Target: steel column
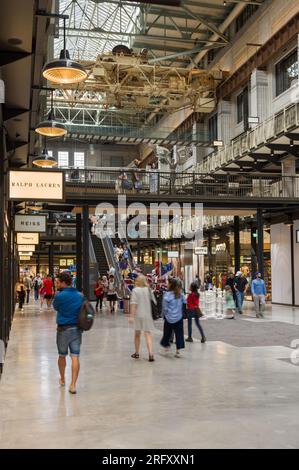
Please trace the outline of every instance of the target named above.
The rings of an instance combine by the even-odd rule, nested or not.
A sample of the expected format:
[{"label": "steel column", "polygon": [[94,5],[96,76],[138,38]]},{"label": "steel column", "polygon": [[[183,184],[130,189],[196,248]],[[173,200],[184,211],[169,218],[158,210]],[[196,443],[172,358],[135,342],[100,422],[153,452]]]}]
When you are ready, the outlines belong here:
[{"label": "steel column", "polygon": [[89,209],[88,205],[84,205],[83,208],[83,292],[84,294],[88,299],[89,295],[89,226],[90,228],[89,219]]},{"label": "steel column", "polygon": [[240,270],[240,223],[239,218],[240,217],[236,216],[234,218],[234,245],[235,265],[235,270],[236,272]]},{"label": "steel column", "polygon": [[81,213],[77,213],[79,214],[76,214],[76,288],[80,291],[82,291],[82,220]]},{"label": "steel column", "polygon": [[262,209],[258,209],[257,212],[257,222],[258,242],[257,256],[258,262],[258,269],[262,276],[263,278],[264,276],[264,242],[263,213]]}]

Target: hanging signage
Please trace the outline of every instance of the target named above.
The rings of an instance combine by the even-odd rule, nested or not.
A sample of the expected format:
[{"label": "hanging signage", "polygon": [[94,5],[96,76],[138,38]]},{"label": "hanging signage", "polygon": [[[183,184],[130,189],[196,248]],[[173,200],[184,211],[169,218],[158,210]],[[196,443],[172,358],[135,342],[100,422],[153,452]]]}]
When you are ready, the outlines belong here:
[{"label": "hanging signage", "polygon": [[30,256],[20,256],[20,261],[29,261],[31,259]]},{"label": "hanging signage", "polygon": [[216,247],[216,252],[225,252],[227,251],[227,247],[225,243],[220,243],[222,244],[217,244]]},{"label": "hanging signage", "polygon": [[251,116],[253,117],[248,117],[248,124],[253,124],[258,125],[260,121],[259,118],[260,117]]},{"label": "hanging signage", "polygon": [[36,245],[39,244],[39,233],[17,233],[17,243],[18,245],[27,244],[32,244]]},{"label": "hanging signage", "polygon": [[59,262],[59,266],[62,267],[69,267],[73,265],[74,264],[74,260],[73,258],[71,259],[60,259]]},{"label": "hanging signage", "polygon": [[46,216],[34,215],[15,215],[15,231],[18,232],[46,232]]},{"label": "hanging signage", "polygon": [[195,255],[208,255],[208,247],[195,247],[194,251]]},{"label": "hanging signage", "polygon": [[36,247],[34,246],[36,245],[18,245],[18,251],[21,252],[34,252]]},{"label": "hanging signage", "polygon": [[13,200],[32,201],[60,201],[64,200],[64,173],[59,171],[21,171],[11,170],[9,173],[9,199]]},{"label": "hanging signage", "polygon": [[19,252],[19,255],[22,256],[32,256],[33,254],[33,252]]},{"label": "hanging signage", "polygon": [[168,258],[179,258],[179,252],[177,251],[168,251]]}]

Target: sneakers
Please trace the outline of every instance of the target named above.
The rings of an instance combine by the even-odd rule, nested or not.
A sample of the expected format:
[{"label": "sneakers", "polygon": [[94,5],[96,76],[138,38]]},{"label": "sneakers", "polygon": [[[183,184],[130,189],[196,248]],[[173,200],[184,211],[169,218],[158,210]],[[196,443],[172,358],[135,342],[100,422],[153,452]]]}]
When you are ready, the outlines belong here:
[{"label": "sneakers", "polygon": [[168,352],[169,354],[170,348],[170,347],[167,348],[161,347],[160,352],[161,355],[167,355]]},{"label": "sneakers", "polygon": [[188,337],[185,341],[187,342],[191,342],[192,343],[193,342],[193,338],[192,337]]},{"label": "sneakers", "polygon": [[179,358],[181,357],[180,351],[178,350],[177,350],[174,356],[174,357]]},{"label": "sneakers", "polygon": [[206,337],[203,337],[201,340],[202,345],[203,344],[206,343],[207,340]]}]

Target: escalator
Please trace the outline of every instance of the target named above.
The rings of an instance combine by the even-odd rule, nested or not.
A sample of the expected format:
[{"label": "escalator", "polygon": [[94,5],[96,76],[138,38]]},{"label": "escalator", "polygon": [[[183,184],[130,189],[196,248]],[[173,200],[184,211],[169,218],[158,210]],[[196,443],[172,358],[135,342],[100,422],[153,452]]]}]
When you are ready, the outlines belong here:
[{"label": "escalator", "polygon": [[120,273],[119,267],[114,255],[114,246],[111,237],[105,237],[102,239],[95,235],[91,235],[91,237],[93,248],[98,265],[98,271],[101,276],[106,275],[112,266],[115,270],[115,281],[117,289],[120,289],[122,282],[122,277]]},{"label": "escalator", "polygon": [[128,258],[127,258],[129,270],[132,272],[133,272],[135,268],[135,264],[131,248],[128,240],[126,234],[126,230],[123,224],[120,222],[118,226],[118,236],[122,244],[123,244],[127,247],[128,253]]},{"label": "escalator", "polygon": [[108,270],[109,272],[109,267],[105,253],[102,242],[102,240],[95,235],[91,235],[91,237],[93,248],[98,265],[98,271],[100,275],[100,276],[107,275]]}]

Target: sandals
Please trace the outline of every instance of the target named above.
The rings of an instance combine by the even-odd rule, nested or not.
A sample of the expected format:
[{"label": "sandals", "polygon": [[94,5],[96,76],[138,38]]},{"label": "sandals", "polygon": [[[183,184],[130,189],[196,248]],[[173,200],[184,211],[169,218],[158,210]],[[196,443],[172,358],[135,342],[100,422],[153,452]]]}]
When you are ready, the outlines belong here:
[{"label": "sandals", "polygon": [[76,389],[70,386],[69,389],[69,393],[74,394],[78,393],[77,392]]},{"label": "sandals", "polygon": [[153,355],[150,355],[149,358],[149,362],[154,362],[155,360]]},{"label": "sandals", "polygon": [[138,359],[139,359],[140,355],[139,357],[139,354],[135,353],[131,355],[131,358]]}]

